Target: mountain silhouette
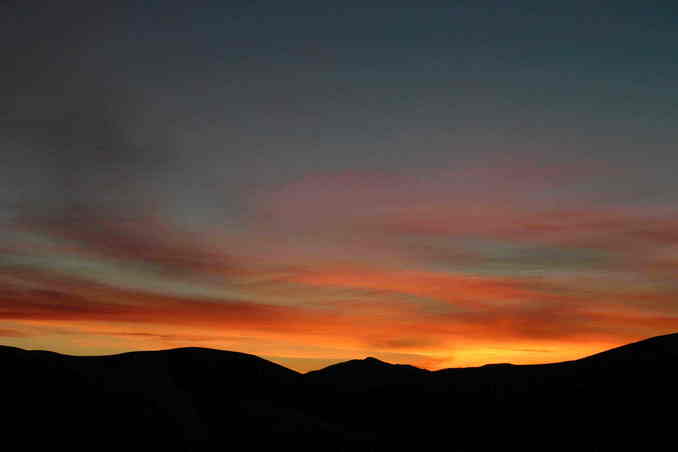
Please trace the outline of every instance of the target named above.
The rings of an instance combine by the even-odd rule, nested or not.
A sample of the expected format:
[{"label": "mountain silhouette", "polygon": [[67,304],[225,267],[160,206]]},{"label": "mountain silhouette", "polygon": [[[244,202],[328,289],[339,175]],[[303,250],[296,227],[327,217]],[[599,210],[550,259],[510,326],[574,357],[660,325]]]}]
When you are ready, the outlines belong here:
[{"label": "mountain silhouette", "polygon": [[302,374],[258,357],[242,353],[200,348],[186,348],[83,357],[0,346],[0,358],[5,438],[19,440],[23,448],[34,451],[43,441],[77,450],[90,450],[117,443],[129,448],[152,447],[165,450],[212,450],[219,447],[255,450],[289,447],[299,450],[392,450],[442,446],[450,450],[587,450],[652,449],[673,438],[673,413],[677,403],[678,334],[659,336],[572,361],[538,365],[495,364],[478,367],[430,371],[371,358],[352,360]]},{"label": "mountain silhouette", "polygon": [[303,376],[306,384],[331,386],[337,388],[358,391],[386,385],[404,384],[417,382],[422,377],[431,372],[409,365],[387,363],[371,357],[360,360],[352,360],[335,364],[319,370],[309,372]]}]

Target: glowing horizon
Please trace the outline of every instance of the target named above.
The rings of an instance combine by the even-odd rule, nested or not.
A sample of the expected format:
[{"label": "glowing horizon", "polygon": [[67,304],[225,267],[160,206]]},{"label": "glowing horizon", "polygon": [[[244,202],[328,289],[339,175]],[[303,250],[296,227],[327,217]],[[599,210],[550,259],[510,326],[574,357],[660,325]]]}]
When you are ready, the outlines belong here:
[{"label": "glowing horizon", "polygon": [[206,231],[183,231],[166,218],[76,209],[58,218],[23,218],[13,224],[14,240],[3,256],[3,299],[0,328],[7,345],[41,347],[77,354],[196,345],[265,355],[301,369],[305,363],[333,362],[364,355],[431,368],[481,365],[490,362],[540,363],[573,359],[624,343],[675,330],[678,308],[671,304],[678,291],[671,274],[675,257],[669,252],[678,218],[662,206],[626,207],[621,205],[573,208],[567,200],[568,181],[563,182],[560,209],[534,195],[546,190],[543,180],[512,179],[511,174],[526,174],[521,168],[503,168],[501,173],[469,170],[473,181],[465,182],[464,173],[429,173],[409,181],[400,176],[354,172],[308,177],[263,196],[260,192],[253,204],[254,214],[236,226]]}]

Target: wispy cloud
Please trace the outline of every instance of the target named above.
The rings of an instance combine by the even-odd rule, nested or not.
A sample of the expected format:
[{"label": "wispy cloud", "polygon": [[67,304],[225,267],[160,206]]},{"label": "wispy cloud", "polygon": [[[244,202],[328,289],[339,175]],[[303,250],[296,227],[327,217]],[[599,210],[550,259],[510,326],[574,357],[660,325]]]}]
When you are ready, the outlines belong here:
[{"label": "wispy cloud", "polygon": [[572,168],[514,164],[414,173],[362,172],[311,175],[273,191],[259,191],[251,201],[250,213],[234,224],[198,229],[184,228],[158,210],[102,210],[88,206],[22,216],[3,232],[3,252],[0,258],[0,319],[14,325],[0,333],[20,345],[35,340],[36,328],[52,328],[52,338],[70,329],[81,341],[68,350],[100,349],[107,336],[118,349],[187,345],[193,343],[292,358],[337,359],[361,353],[401,359],[428,366],[479,364],[484,360],[539,362],[545,355],[528,350],[548,350],[549,360],[572,358],[601,347],[673,330],[678,324],[678,286],[675,281],[678,218],[670,206],[624,203],[577,187],[592,176]]}]

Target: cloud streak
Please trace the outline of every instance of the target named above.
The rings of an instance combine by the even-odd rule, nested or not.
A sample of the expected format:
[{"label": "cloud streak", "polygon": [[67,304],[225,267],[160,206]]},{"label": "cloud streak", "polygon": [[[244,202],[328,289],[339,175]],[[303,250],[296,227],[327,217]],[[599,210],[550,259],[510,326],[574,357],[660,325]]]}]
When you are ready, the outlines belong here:
[{"label": "cloud streak", "polygon": [[678,219],[669,205],[640,206],[615,200],[583,199],[577,187],[591,177],[566,167],[521,166],[515,163],[509,167],[473,168],[413,173],[361,172],[310,175],[276,189],[259,190],[250,200],[250,213],[234,223],[187,229],[162,210],[104,209],[83,205],[39,214],[27,212],[4,230],[0,285],[0,320],[13,324],[1,334],[18,345],[37,341],[36,328],[51,328],[53,338],[71,329],[71,339],[53,339],[69,350],[151,348],[196,342],[222,348],[244,349],[269,356],[287,356],[291,363],[306,359],[342,359],[365,353],[430,366],[483,364],[485,360],[537,362],[548,360],[569,359],[638,338],[671,331],[678,326],[678,287],[671,277],[675,268]]}]

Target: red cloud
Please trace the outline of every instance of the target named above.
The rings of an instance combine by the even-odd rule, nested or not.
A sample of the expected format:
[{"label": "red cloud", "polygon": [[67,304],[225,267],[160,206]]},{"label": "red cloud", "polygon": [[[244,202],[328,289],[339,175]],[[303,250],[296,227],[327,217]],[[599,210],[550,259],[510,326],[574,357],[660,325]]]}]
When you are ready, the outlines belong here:
[{"label": "red cloud", "polygon": [[18,228],[69,240],[82,248],[78,250],[114,258],[150,262],[165,267],[167,271],[205,273],[223,273],[227,271],[235,270],[233,260],[215,247],[206,237],[188,233],[177,229],[170,220],[136,211],[126,213],[96,210],[90,207],[74,207],[51,216],[23,218],[18,223]]},{"label": "red cloud", "polygon": [[[615,344],[669,330],[678,319],[674,314],[648,315],[648,311],[625,309],[607,304],[607,311],[592,311],[590,300],[551,292],[539,284],[518,281],[455,277],[416,273],[388,273],[345,272],[304,274],[296,278],[296,283],[323,288],[349,287],[356,290],[356,300],[345,304],[339,300],[334,306],[310,307],[273,306],[243,301],[208,302],[197,299],[186,299],[78,283],[52,284],[60,290],[25,290],[5,286],[0,294],[0,319],[32,325],[63,326],[111,336],[123,336],[130,340],[164,344],[169,340],[188,342],[195,338],[214,344],[229,334],[248,335],[255,341],[291,340],[298,348],[322,346],[384,353],[405,351],[420,355],[409,362],[424,363],[423,353],[432,364],[463,350],[467,354],[454,365],[476,362],[470,354],[476,348],[485,349],[489,343],[519,349],[548,347],[560,351],[552,357],[572,357],[608,344]],[[375,291],[393,294],[395,300],[402,295],[433,298],[444,308],[448,305],[459,309],[435,311],[413,303],[374,301],[370,296]],[[129,331],[129,324],[144,326],[157,337],[137,336],[145,330]],[[186,327],[200,332],[187,335],[176,331]],[[238,343],[224,339],[224,344]]]},{"label": "red cloud", "polygon": [[[66,238],[76,249],[35,250],[12,244],[12,253],[29,257],[36,253],[94,256],[107,272],[127,262],[149,262],[147,277],[164,274],[153,281],[208,282],[239,298],[222,299],[154,293],[142,283],[125,285],[126,272],[117,273],[120,288],[75,279],[91,275],[72,271],[69,278],[56,276],[60,259],[32,268],[29,259],[6,260],[0,280],[0,319],[19,324],[61,325],[79,331],[158,343],[248,336],[264,345],[288,340],[301,355],[306,346],[385,353],[411,353],[420,362],[440,363],[452,354],[463,364],[487,358],[490,349],[513,350],[521,359],[544,360],[542,355],[525,358],[526,349],[550,350],[549,359],[568,357],[669,331],[678,326],[671,280],[677,264],[678,218],[674,211],[575,199],[565,191],[579,176],[558,167],[542,168],[523,164],[503,167],[469,169],[414,175],[360,172],[308,177],[259,199],[253,207],[256,213],[237,237],[215,230],[200,236],[183,232],[157,216],[102,212],[91,209],[66,211],[54,216],[26,219],[19,226],[50,238]],[[571,261],[589,249],[602,250],[614,258],[602,260],[591,278],[603,278],[594,284],[581,278],[554,278],[550,256],[563,257],[559,246],[574,250],[566,256]],[[499,257],[510,271],[528,259],[518,251],[529,245],[549,251],[531,258],[539,261],[539,278],[507,277],[488,264],[492,243],[509,243],[507,254]],[[14,327],[3,334],[29,341],[29,331]],[[654,283],[670,286],[664,292],[647,290]],[[636,278],[622,283],[615,272]],[[129,325],[148,326],[148,331],[130,330]],[[260,258],[256,259],[234,258],[235,254]],[[188,325],[196,331],[177,333]],[[263,301],[284,299],[280,304]]]}]

